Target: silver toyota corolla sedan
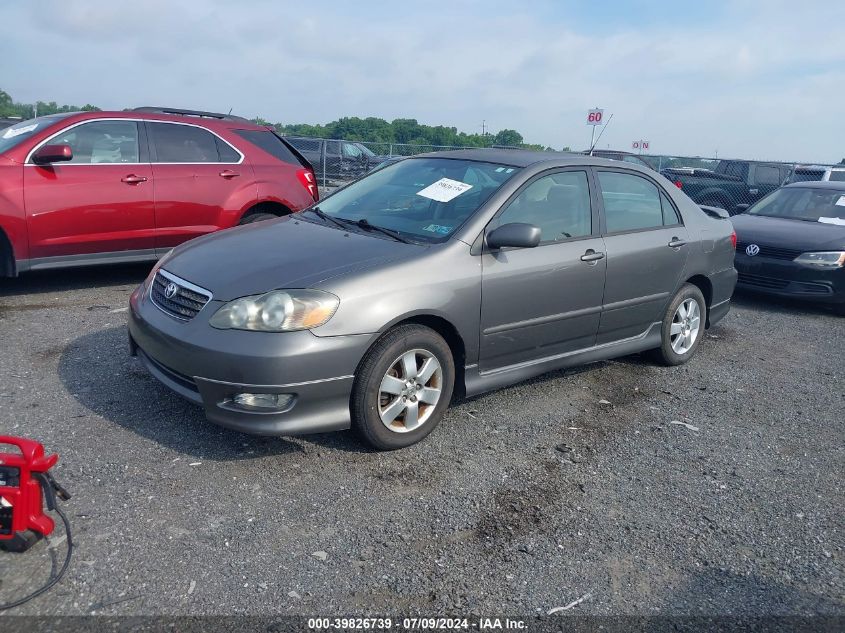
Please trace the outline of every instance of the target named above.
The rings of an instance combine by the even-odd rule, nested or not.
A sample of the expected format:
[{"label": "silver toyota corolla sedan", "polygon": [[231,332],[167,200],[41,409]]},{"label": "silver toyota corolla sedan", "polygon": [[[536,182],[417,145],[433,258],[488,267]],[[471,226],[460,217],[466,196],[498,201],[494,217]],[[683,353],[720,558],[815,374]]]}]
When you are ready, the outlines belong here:
[{"label": "silver toyota corolla sedan", "polygon": [[203,407],[211,422],[253,434],[285,435],[355,428],[367,442],[383,450],[417,443],[435,428],[454,396],[472,396],[560,368],[648,350],[664,365],[681,365],[695,353],[705,329],[726,316],[736,281],[733,226],[718,210],[700,208],[662,176],[636,165],[585,156],[509,150],[470,150],[428,154],[394,163],[345,187],[305,211],[193,240],[166,255],[131,297],[129,327],[131,349],[154,376],[172,390]]}]

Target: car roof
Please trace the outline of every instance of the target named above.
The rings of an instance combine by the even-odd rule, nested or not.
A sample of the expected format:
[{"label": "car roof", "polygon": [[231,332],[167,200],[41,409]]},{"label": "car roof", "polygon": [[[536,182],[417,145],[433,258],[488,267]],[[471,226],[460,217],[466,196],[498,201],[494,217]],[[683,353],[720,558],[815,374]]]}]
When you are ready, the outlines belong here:
[{"label": "car roof", "polygon": [[[494,163],[516,167],[526,167],[542,163],[546,163],[563,166],[570,165],[602,165],[620,167],[620,162],[603,158],[586,156],[579,153],[538,151],[515,149],[480,148],[478,149],[452,150],[432,152],[418,155],[408,158],[442,158]],[[628,163],[623,164],[635,168],[639,166]]]},{"label": "car roof", "polygon": [[784,188],[807,188],[816,189],[837,190],[845,192],[845,181],[806,181],[804,182],[798,182],[785,185]]},{"label": "car roof", "polygon": [[[137,110],[109,111],[85,111],[69,113],[62,113],[69,120],[81,121],[101,118],[116,119],[122,118],[187,123],[210,128],[268,130],[267,126],[257,124],[239,117],[217,118],[187,114],[171,113],[139,109]],[[43,118],[54,117],[58,115],[47,115]]]}]

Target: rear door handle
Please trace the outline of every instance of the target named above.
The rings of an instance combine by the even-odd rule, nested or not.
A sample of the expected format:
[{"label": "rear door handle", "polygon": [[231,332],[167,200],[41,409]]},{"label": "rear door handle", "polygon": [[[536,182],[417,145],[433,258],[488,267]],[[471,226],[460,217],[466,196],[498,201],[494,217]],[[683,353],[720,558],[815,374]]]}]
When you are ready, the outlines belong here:
[{"label": "rear door handle", "polygon": [[121,182],[129,184],[136,184],[148,181],[146,177],[139,176],[132,174],[122,177]]},{"label": "rear door handle", "polygon": [[220,171],[219,176],[223,178],[228,179],[234,178],[240,175],[240,174],[231,170],[225,169],[227,170]]},{"label": "rear door handle", "polygon": [[674,248],[678,248],[687,244],[687,241],[676,237],[673,237],[671,241],[668,244],[669,247]]},{"label": "rear door handle", "polygon": [[597,252],[592,249],[588,249],[585,254],[580,257],[581,261],[590,263],[595,262],[605,257],[605,253],[601,252]]}]

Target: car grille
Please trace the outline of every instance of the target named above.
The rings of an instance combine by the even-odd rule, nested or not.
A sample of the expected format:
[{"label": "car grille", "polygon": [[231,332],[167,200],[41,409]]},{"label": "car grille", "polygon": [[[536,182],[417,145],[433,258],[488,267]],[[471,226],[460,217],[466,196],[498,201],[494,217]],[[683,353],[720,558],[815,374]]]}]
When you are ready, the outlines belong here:
[{"label": "car grille", "polygon": [[[797,250],[761,245],[758,244],[760,251],[758,255],[759,256],[775,259],[788,260],[793,260],[799,256],[802,252]],[[738,242],[736,248],[738,252],[745,253],[745,249],[753,242]]]},{"label": "car grille", "polygon": [[196,383],[191,377],[180,373],[170,368],[148,355],[140,347],[137,352],[144,357],[152,365],[167,377],[174,381],[176,383],[194,392],[199,393]]},{"label": "car grille", "polygon": [[[211,293],[165,271],[158,270],[151,286],[150,296],[154,304],[165,313],[175,318],[183,320],[190,320],[213,298]],[[166,291],[175,287],[175,293],[168,297]]]},{"label": "car grille", "polygon": [[744,273],[739,273],[738,278],[738,283],[751,286],[772,289],[784,289],[789,285],[789,281],[772,278]]}]

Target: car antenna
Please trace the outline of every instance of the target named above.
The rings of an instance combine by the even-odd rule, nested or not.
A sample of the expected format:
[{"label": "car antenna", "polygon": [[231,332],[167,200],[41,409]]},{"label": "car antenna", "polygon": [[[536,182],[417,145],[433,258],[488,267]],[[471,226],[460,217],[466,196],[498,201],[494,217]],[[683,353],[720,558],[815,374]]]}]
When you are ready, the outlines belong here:
[{"label": "car antenna", "polygon": [[597,145],[607,127],[611,122],[613,117],[613,113],[611,113],[610,117],[605,125],[603,126],[598,138],[595,139],[595,141],[591,147],[589,153],[590,156],[592,156],[596,145]]}]

